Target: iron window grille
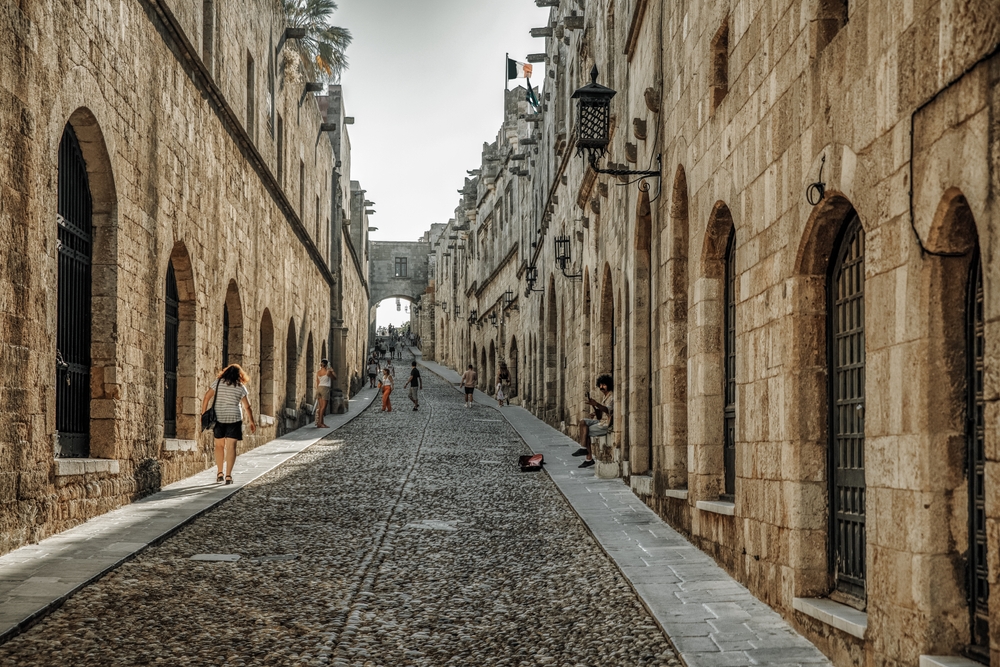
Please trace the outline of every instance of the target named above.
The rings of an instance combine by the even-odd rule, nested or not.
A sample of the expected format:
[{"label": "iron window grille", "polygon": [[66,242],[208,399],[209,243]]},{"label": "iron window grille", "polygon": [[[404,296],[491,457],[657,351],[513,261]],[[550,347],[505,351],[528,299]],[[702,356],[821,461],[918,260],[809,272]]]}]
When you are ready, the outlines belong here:
[{"label": "iron window grille", "polygon": [[722,500],[735,501],[736,454],[735,433],[736,405],[736,382],[735,378],[736,362],[735,287],[736,274],[735,265],[736,246],[735,239],[735,230],[730,230],[725,256],[724,323],[724,406],[723,414],[724,424],[724,492],[721,496]]},{"label": "iron window grille", "polygon": [[968,563],[968,595],[971,631],[971,644],[965,652],[981,661],[989,656],[989,594],[986,516],[985,466],[986,460],[985,447],[984,350],[983,280],[980,254],[977,248],[970,266],[966,323],[967,337],[967,432],[968,518],[969,550]]},{"label": "iron window grille", "polygon": [[179,297],[173,264],[169,261],[167,270],[165,290],[164,368],[164,437],[169,438],[175,438],[177,434],[176,426],[177,412],[177,388],[179,309]]},{"label": "iron window grille", "polygon": [[830,527],[830,563],[836,591],[864,601],[866,595],[866,491],[865,468],[865,385],[864,232],[856,213],[852,211],[839,240],[828,280],[828,352],[830,369],[829,378],[829,441]]},{"label": "iron window grille", "polygon": [[58,240],[58,306],[56,364],[56,428],[58,435],[57,455],[61,457],[88,457],[90,452],[90,382],[92,315],[91,287],[92,281],[92,201],[86,166],[75,132],[67,125],[60,144],[58,160],[58,206],[57,210]]}]

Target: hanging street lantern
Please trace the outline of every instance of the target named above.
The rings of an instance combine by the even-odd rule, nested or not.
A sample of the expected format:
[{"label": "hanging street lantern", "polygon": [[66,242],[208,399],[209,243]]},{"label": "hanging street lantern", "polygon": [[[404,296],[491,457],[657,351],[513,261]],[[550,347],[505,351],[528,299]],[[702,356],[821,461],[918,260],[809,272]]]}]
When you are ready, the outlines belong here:
[{"label": "hanging street lantern", "polygon": [[[573,93],[572,98],[577,100],[576,133],[577,154],[582,156],[586,151],[589,164],[596,173],[617,176],[660,176],[661,169],[637,171],[620,169],[603,169],[598,166],[598,162],[606,154],[610,139],[610,107],[612,98],[616,95],[616,91],[597,83],[598,70],[595,63],[591,71],[591,83],[579,88]],[[643,179],[639,186],[641,190],[648,191],[648,186]],[[657,159],[658,167],[661,159],[658,154]]]},{"label": "hanging street lantern", "polygon": [[514,304],[515,296],[513,290],[508,289],[504,294],[505,306],[505,310],[519,310],[518,306]]},{"label": "hanging street lantern", "polygon": [[555,246],[555,258],[564,276],[572,279],[582,277],[582,273],[570,275],[566,273],[566,267],[570,264],[571,258],[570,239],[567,235],[554,238]]},{"label": "hanging street lantern", "polygon": [[495,310],[490,312],[489,318],[490,322],[493,327],[498,327],[498,317],[496,312]]},{"label": "hanging street lantern", "polygon": [[580,156],[586,150],[592,164],[605,155],[610,139],[610,106],[612,98],[616,95],[616,91],[597,83],[598,70],[595,63],[591,71],[591,82],[573,92],[572,99],[578,99],[577,116],[577,151]]},{"label": "hanging street lantern", "polygon": [[527,283],[527,287],[525,291],[525,298],[529,297],[531,292],[544,292],[544,290],[538,290],[534,289],[538,276],[538,271],[536,266],[528,266],[525,272],[525,279]]}]

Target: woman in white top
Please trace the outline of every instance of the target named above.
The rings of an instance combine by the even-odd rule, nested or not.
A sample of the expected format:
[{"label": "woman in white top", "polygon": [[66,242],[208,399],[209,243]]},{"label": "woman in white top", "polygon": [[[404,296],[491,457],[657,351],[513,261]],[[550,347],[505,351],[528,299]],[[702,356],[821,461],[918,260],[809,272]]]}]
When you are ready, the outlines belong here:
[{"label": "woman in white top", "polygon": [[388,367],[383,370],[383,374],[379,382],[382,392],[382,411],[392,411],[392,405],[389,397],[392,391],[393,379]]},{"label": "woman in white top", "polygon": [[317,373],[316,381],[318,405],[316,411],[316,428],[327,428],[324,422],[325,411],[327,403],[329,399],[332,386],[332,380],[336,379],[336,375],[334,371],[328,367],[329,363],[327,359],[322,359],[320,368]]},{"label": "woman in white top", "polygon": [[217,420],[214,427],[215,455],[217,466],[217,482],[222,482],[224,475],[224,461],[229,472],[225,475],[225,484],[232,484],[232,474],[236,458],[236,442],[242,440],[242,423],[245,411],[250,420],[250,434],[256,433],[256,424],[248,398],[247,386],[249,379],[239,365],[233,363],[221,371],[204,396],[201,413],[203,414],[214,404]]}]

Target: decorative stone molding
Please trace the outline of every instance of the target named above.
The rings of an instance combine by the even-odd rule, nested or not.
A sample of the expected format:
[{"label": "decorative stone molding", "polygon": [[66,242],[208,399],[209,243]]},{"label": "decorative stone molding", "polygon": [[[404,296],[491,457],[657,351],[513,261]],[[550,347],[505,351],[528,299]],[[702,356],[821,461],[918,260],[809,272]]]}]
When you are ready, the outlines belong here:
[{"label": "decorative stone molding", "polygon": [[733,502],[723,501],[697,501],[696,508],[703,511],[729,516],[734,516],[735,512],[735,505]]}]

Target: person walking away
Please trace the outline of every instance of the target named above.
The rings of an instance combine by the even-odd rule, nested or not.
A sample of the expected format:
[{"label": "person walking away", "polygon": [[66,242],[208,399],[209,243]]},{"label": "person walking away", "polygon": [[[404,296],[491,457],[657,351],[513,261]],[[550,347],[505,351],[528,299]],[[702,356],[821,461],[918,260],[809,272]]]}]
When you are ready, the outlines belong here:
[{"label": "person walking away", "polygon": [[256,433],[256,424],[248,396],[247,386],[249,379],[239,365],[233,363],[222,370],[204,396],[201,411],[203,415],[214,404],[217,420],[213,430],[217,471],[217,482],[233,483],[232,476],[236,458],[236,443],[242,440],[242,425],[245,413],[250,421],[250,434]]},{"label": "person walking away", "polygon": [[509,371],[506,362],[501,362],[500,370],[498,376],[499,383],[502,385],[504,400],[509,407],[510,388],[511,380]]},{"label": "person walking away", "polygon": [[394,336],[390,341],[389,345],[390,359],[394,359],[396,350],[396,342]]},{"label": "person walking away", "polygon": [[330,395],[332,387],[332,381],[337,378],[335,372],[329,367],[329,363],[327,359],[322,359],[320,367],[317,373],[316,381],[317,395],[316,428],[329,428],[324,424],[325,411]]},{"label": "person walking away", "polygon": [[498,377],[495,389],[495,397],[498,402],[498,407],[503,407],[505,399],[504,386],[502,380]]},{"label": "person walking away", "polygon": [[379,367],[373,356],[368,359],[367,371],[370,383],[370,388],[376,388],[376,383],[377,376],[379,369]]},{"label": "person walking away", "polygon": [[595,410],[595,419],[585,419],[580,422],[578,437],[580,448],[571,455],[575,456],[586,455],[586,459],[579,467],[584,468],[596,465],[592,458],[591,443],[591,438],[606,435],[613,426],[614,399],[612,391],[613,381],[610,375],[605,374],[598,377],[596,383],[603,396],[603,403],[598,402],[590,397],[589,391],[586,395],[587,403]]},{"label": "person walking away", "polygon": [[391,412],[392,408],[390,399],[390,395],[392,391],[393,382],[393,378],[389,371],[388,366],[383,370],[383,374],[380,380],[379,385],[382,392],[382,411],[387,412]]},{"label": "person walking away", "polygon": [[386,365],[386,370],[388,370],[390,375],[394,378],[395,376],[395,370],[391,357],[390,357]]},{"label": "person walking away", "polygon": [[472,408],[473,395],[478,379],[477,373],[475,371],[472,364],[469,364],[467,369],[463,374],[461,378],[461,385],[464,389],[465,395],[465,408]]},{"label": "person walking away", "polygon": [[414,405],[413,410],[416,411],[419,407],[419,397],[418,390],[422,388],[422,381],[420,373],[417,367],[417,363],[415,360],[411,362],[411,373],[404,387],[409,387],[408,397]]}]

